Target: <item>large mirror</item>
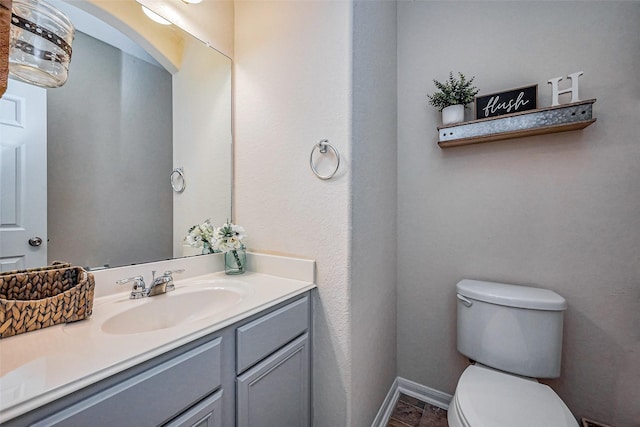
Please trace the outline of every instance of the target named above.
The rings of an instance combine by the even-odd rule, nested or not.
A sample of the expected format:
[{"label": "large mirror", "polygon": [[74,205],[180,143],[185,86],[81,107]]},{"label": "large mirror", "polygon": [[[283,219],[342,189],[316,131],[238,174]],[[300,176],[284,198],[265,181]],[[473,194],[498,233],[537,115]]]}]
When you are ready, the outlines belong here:
[{"label": "large mirror", "polygon": [[[197,254],[198,250],[185,246],[183,240],[190,227],[207,219],[218,225],[231,218],[232,141],[231,132],[231,59],[173,25],[162,43],[140,37],[136,28],[119,26],[119,31],[88,13],[92,8],[76,7],[85,2],[52,0],[52,4],[68,15],[76,28],[72,59],[67,82],[62,88],[44,89],[10,79],[9,88],[0,101],[0,241],[0,267],[2,271],[41,266],[57,260],[92,268],[113,267]],[[140,46],[154,46],[150,53]],[[134,9],[140,14],[140,4]]]}]

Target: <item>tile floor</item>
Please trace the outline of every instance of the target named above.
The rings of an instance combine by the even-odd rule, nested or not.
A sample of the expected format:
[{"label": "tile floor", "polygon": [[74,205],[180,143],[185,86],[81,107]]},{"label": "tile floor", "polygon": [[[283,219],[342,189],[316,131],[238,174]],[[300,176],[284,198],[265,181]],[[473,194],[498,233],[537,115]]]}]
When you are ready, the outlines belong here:
[{"label": "tile floor", "polygon": [[398,401],[386,427],[448,427],[447,418],[447,411],[437,407],[401,393]]}]

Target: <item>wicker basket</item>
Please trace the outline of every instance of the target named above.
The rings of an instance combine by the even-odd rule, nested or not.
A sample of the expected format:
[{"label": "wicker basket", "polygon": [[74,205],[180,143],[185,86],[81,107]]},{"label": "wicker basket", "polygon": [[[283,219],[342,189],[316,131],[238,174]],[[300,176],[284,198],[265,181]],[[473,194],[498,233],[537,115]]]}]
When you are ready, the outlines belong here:
[{"label": "wicker basket", "polygon": [[94,276],[80,267],[73,267],[69,264],[63,263],[55,263],[51,266],[34,269],[9,271],[0,273],[0,339],[62,323],[74,322],[91,316],[93,303],[95,283]]}]

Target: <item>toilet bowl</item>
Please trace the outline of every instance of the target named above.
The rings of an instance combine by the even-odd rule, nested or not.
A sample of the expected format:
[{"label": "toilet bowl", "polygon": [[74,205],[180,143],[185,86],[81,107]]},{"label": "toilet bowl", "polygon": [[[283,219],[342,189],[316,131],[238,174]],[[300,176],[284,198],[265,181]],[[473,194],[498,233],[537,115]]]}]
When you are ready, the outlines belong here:
[{"label": "toilet bowl", "polygon": [[463,373],[459,380],[455,393],[448,410],[448,422],[450,427],[578,427],[577,421],[564,403],[551,388],[534,380],[502,372],[480,365],[471,365]]}]

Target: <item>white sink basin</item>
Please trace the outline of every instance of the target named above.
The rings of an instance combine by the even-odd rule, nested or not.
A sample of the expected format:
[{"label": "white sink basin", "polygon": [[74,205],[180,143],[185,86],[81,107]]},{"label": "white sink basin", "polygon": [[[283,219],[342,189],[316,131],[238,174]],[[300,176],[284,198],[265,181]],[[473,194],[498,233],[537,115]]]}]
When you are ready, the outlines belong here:
[{"label": "white sink basin", "polygon": [[175,327],[190,322],[196,321],[226,310],[241,302],[247,293],[246,289],[240,286],[227,285],[216,287],[199,287],[178,289],[169,293],[137,300],[131,302],[133,307],[113,315],[104,321],[101,328],[104,333],[123,335],[150,332]]}]

